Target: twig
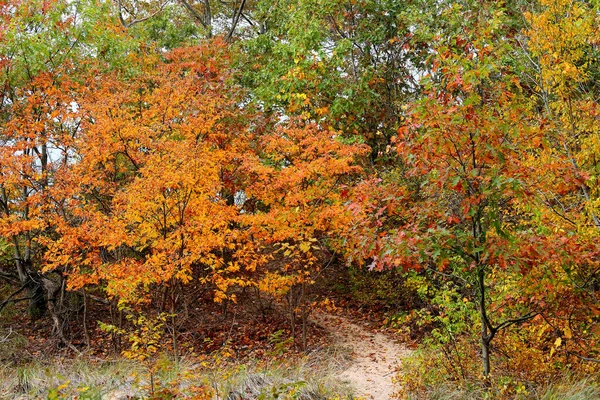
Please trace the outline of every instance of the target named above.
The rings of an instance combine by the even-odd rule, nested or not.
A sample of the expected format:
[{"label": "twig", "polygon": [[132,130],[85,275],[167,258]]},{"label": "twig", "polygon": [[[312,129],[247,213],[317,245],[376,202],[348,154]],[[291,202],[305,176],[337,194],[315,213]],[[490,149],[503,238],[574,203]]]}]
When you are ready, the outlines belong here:
[{"label": "twig", "polygon": [[80,290],[76,292],[82,296],[86,296],[90,299],[102,304],[106,305],[110,305],[110,303],[107,299],[85,292],[82,291],[84,290]]},{"label": "twig", "polygon": [[7,335],[2,339],[1,338],[0,343],[3,343],[7,341],[10,336],[13,332],[13,331],[12,327],[9,327],[9,331]]}]

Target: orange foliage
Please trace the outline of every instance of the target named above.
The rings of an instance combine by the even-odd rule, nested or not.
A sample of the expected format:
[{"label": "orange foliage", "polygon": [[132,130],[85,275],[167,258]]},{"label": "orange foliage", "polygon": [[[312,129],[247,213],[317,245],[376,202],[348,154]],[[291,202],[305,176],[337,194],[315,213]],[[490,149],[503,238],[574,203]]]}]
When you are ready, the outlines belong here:
[{"label": "orange foliage", "polygon": [[[338,186],[361,170],[355,165],[355,157],[365,151],[361,146],[343,144],[337,135],[308,122],[272,123],[243,105],[243,92],[230,82],[227,49],[218,41],[208,46],[176,50],[164,57],[142,57],[138,62],[143,73],[130,79],[113,73],[96,80],[81,105],[84,118],[74,144],[78,159],[63,176],[62,201],[69,204],[67,215],[55,222],[59,237],[48,244],[46,270],[68,269],[70,288],[75,289],[91,284],[102,284],[109,295],[129,304],[147,300],[143,293],[153,286],[189,282],[194,279],[214,285],[216,302],[236,297],[230,288],[257,284],[266,272],[261,269],[272,258],[264,248],[279,243],[299,243],[303,260],[315,259],[308,254],[321,249],[311,244],[315,239],[348,223],[349,217]],[[282,281],[270,280],[271,284],[288,285]],[[293,273],[285,266],[283,275]]]}]

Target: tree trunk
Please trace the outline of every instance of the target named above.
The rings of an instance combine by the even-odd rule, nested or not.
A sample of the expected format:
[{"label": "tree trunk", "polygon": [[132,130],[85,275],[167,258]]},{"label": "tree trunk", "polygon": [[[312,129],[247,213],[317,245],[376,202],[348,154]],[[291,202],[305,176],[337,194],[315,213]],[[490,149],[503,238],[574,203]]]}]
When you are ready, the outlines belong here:
[{"label": "tree trunk", "polygon": [[26,283],[27,285],[29,298],[28,315],[32,321],[36,321],[45,315],[48,305],[43,284],[41,281],[41,276],[35,277],[40,279],[35,279],[30,276],[28,276]]},{"label": "tree trunk", "polygon": [[301,298],[300,303],[302,312],[301,316],[302,322],[302,351],[307,351],[307,325],[308,313],[306,301],[305,299],[306,283],[302,281],[302,285]]},{"label": "tree trunk", "polygon": [[88,319],[88,301],[87,297],[86,288],[82,289],[83,295],[83,330],[84,338],[86,345],[87,349],[89,350],[91,344],[90,343],[90,338],[89,334],[87,321]]},{"label": "tree trunk", "polygon": [[478,272],[478,282],[480,294],[480,300],[479,309],[481,324],[481,338],[483,377],[488,378],[490,371],[490,346],[491,336],[488,327],[488,320],[486,310],[485,287],[485,271],[481,265]]},{"label": "tree trunk", "polygon": [[291,333],[294,346],[295,349],[296,345],[296,321],[294,301],[293,286],[291,286],[288,295],[288,307],[290,322]]},{"label": "tree trunk", "polygon": [[171,281],[171,314],[172,334],[172,338],[173,352],[176,359],[178,358],[178,352],[177,331],[177,321],[176,304],[178,297],[176,293],[177,284],[173,278]]},{"label": "tree trunk", "polygon": [[487,378],[490,372],[490,347],[489,349],[490,342],[488,334],[487,325],[486,327],[485,322],[482,317],[482,326],[481,341],[482,355],[483,375]]}]

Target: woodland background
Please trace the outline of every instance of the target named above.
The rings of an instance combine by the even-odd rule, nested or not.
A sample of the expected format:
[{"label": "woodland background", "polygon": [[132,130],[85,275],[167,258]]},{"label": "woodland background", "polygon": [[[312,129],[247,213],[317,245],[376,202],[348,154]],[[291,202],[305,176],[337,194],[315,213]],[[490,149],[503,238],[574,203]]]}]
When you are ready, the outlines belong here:
[{"label": "woodland background", "polygon": [[[150,380],[147,396],[193,396],[214,397],[215,388],[207,383],[181,390],[175,383],[160,385],[154,375],[182,357],[206,359],[205,370],[222,377],[216,360],[278,357],[272,349],[307,354],[323,337],[309,316],[319,310],[366,316],[417,348],[398,375],[400,396],[434,397],[448,387],[469,398],[550,398],[556,388],[594,390],[600,359],[600,188],[598,184],[600,168],[600,19],[598,2],[574,0],[507,1],[385,0],[146,0],[1,0],[0,5],[0,330],[4,373],[16,380],[16,391],[34,390],[24,377],[27,363],[43,357],[125,357],[143,365]],[[44,396],[66,396],[69,383],[50,390]]]}]

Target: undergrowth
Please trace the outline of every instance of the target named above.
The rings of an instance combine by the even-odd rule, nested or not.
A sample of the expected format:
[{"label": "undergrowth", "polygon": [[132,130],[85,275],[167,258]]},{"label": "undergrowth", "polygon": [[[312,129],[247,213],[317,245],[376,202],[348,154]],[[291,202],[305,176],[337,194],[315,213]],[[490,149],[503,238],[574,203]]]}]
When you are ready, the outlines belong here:
[{"label": "undergrowth", "polygon": [[388,323],[406,337],[417,337],[419,348],[402,361],[402,367],[395,380],[401,388],[397,397],[405,399],[512,399],[559,400],[600,399],[600,369],[597,363],[581,359],[571,354],[556,330],[540,318],[533,318],[518,326],[503,330],[495,337],[491,347],[492,371],[487,377],[483,376],[481,368],[481,346],[478,336],[481,330],[477,310],[465,294],[448,282],[436,287],[426,285],[423,278],[414,275],[409,279],[416,280],[422,296],[429,299],[429,306],[393,316]]}]

